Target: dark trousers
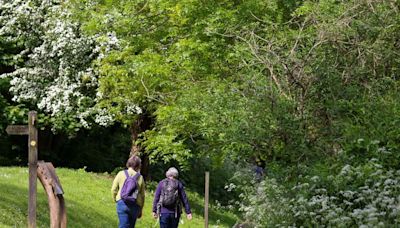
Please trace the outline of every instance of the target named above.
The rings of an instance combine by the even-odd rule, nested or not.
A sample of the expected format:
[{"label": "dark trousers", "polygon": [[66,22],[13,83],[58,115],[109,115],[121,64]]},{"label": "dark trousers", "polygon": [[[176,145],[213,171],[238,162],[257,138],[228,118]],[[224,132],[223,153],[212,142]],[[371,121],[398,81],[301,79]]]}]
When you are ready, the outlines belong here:
[{"label": "dark trousers", "polygon": [[123,200],[119,200],[118,202],[117,200],[116,208],[119,220],[119,228],[134,228],[135,226],[136,220],[138,216],[140,209],[141,208],[137,205],[126,205],[124,201]]},{"label": "dark trousers", "polygon": [[177,215],[177,217],[175,217],[175,213],[161,213],[160,218],[160,228],[177,228],[179,224],[180,214]]}]

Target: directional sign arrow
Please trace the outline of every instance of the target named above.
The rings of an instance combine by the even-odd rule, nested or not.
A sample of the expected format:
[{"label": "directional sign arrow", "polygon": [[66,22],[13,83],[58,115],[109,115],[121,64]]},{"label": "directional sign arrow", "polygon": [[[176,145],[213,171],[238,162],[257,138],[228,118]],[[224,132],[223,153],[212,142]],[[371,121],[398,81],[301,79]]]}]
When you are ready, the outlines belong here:
[{"label": "directional sign arrow", "polygon": [[6,129],[7,134],[12,135],[28,135],[29,133],[29,129],[27,125],[8,125]]}]

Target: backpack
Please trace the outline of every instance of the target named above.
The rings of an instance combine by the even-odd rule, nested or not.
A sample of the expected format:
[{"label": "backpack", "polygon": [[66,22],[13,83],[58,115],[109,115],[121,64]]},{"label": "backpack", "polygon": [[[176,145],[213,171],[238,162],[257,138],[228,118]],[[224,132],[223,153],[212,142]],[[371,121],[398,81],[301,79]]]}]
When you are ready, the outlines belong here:
[{"label": "backpack", "polygon": [[121,199],[127,204],[132,205],[136,203],[136,201],[138,193],[138,185],[137,180],[140,175],[140,173],[138,172],[133,176],[129,176],[127,170],[124,170],[125,176],[126,174],[126,179],[121,190]]},{"label": "backpack", "polygon": [[160,202],[161,206],[169,208],[176,208],[178,205],[179,196],[178,195],[178,189],[179,181],[174,179],[170,179],[168,178],[163,181],[163,184],[160,198]]}]

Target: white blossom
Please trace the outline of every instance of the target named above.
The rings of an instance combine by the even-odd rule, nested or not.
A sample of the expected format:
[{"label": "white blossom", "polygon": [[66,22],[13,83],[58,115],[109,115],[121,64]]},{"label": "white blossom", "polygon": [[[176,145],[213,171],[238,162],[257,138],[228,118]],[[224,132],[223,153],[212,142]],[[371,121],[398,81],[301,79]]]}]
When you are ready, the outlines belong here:
[{"label": "white blossom", "polygon": [[102,126],[108,126],[112,124],[114,120],[114,116],[111,114],[105,109],[101,109],[96,115],[95,118],[95,122]]},{"label": "white blossom", "polygon": [[[27,59],[26,64],[11,73],[0,75],[1,78],[10,77],[10,91],[13,96],[13,100],[17,102],[28,102],[36,105],[38,109],[54,117],[60,117],[64,115],[76,116],[76,120],[84,127],[89,128],[92,116],[96,121],[104,125],[110,124],[112,118],[108,115],[104,115],[104,112],[95,108],[95,103],[98,99],[96,92],[98,85],[98,74],[93,67],[94,62],[99,58],[99,54],[106,55],[111,49],[119,47],[119,41],[114,32],[110,32],[102,42],[97,43],[99,35],[89,36],[80,33],[79,24],[70,19],[70,13],[62,7],[61,1],[49,0],[36,1],[28,0],[0,0],[0,25],[0,35],[12,41],[24,40],[27,48],[14,57],[18,59]],[[127,107],[127,111],[134,113],[140,113],[141,109],[134,105]],[[94,0],[86,4],[96,4]]]}]

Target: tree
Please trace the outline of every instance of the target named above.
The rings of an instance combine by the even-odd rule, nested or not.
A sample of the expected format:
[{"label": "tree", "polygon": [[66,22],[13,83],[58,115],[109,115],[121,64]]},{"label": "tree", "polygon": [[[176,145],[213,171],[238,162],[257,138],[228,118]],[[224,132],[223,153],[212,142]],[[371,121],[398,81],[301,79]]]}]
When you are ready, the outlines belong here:
[{"label": "tree", "polygon": [[[261,14],[266,8],[275,20],[284,22],[290,8],[281,1],[274,2],[270,5],[266,3],[233,1],[211,2],[205,4],[201,1],[161,1],[131,1],[127,2],[115,1],[100,2],[92,1],[75,1],[74,9],[87,9],[84,13],[80,13],[78,17],[88,34],[115,34],[121,44],[120,49],[111,51],[98,65],[100,73],[99,91],[102,96],[99,104],[132,129],[133,151],[141,151],[155,159],[187,161],[187,158],[197,154],[209,156],[221,161],[229,157],[245,157],[265,151],[270,146],[264,143],[271,137],[270,130],[276,126],[269,117],[271,105],[265,106],[265,96],[270,96],[270,92],[265,92],[265,87],[276,88],[263,84],[268,82],[254,74],[259,70],[249,67],[251,63],[243,61],[244,46],[234,32],[259,24],[259,19],[255,14]],[[138,105],[143,112],[139,115],[130,115],[127,111],[132,104]],[[291,7],[297,6],[291,1]]]},{"label": "tree", "polygon": [[61,1],[2,1],[1,8],[2,14],[0,20],[3,25],[0,34],[8,42],[18,44],[23,49],[13,58],[19,60],[20,64],[15,64],[16,70],[1,77],[10,77],[10,91],[15,102],[27,104],[40,110],[47,115],[40,117],[47,125],[51,125],[54,131],[65,131],[73,134],[81,128],[90,128],[91,124],[95,123],[106,126],[113,122],[113,118],[104,110],[95,108],[97,97],[98,75],[94,65],[94,61],[101,58],[112,47],[118,45],[117,41],[111,36],[104,37],[86,36],[81,32],[79,23],[73,20],[71,14]]},{"label": "tree", "polygon": [[[307,1],[292,12],[292,17],[285,24],[268,14],[255,14],[259,23],[251,24],[243,29],[222,35],[227,36],[236,36],[244,46],[242,54],[249,65],[267,79],[267,85],[273,86],[269,102],[285,111],[275,113],[272,118],[278,122],[277,131],[273,134],[276,141],[272,141],[273,145],[283,144],[278,153],[283,154],[286,161],[313,160],[326,156],[335,155],[359,138],[381,136],[378,141],[387,141],[386,134],[379,126],[383,121],[393,130],[392,119],[387,117],[395,114],[398,106],[392,101],[398,96],[394,94],[397,83],[393,75],[397,75],[399,71],[397,53],[398,40],[397,21],[397,6],[395,1],[317,1],[319,2]],[[382,112],[374,112],[379,107],[385,107]]]},{"label": "tree", "polygon": [[[120,121],[124,123],[132,129],[133,151],[138,151],[137,142],[140,134],[150,129],[154,124],[154,119],[158,108],[170,105],[187,87],[185,83],[206,80],[221,72],[219,68],[223,60],[224,54],[214,56],[210,53],[216,53],[222,50],[223,40],[211,38],[204,33],[204,24],[195,22],[199,19],[203,20],[212,9],[212,6],[203,5],[196,1],[168,2],[170,1],[148,2],[135,1],[127,2],[111,1],[103,3],[95,3],[88,8],[91,13],[84,14],[81,19],[84,27],[89,34],[101,34],[114,33],[121,42],[121,49],[113,51],[103,59],[99,65],[101,77],[99,91],[102,97],[98,105],[109,110]],[[127,110],[138,109],[131,104],[137,104],[143,112],[139,115],[131,114]],[[175,154],[183,160],[189,155],[186,148],[179,156],[178,149]],[[170,145],[177,145],[172,138],[164,137]],[[81,6],[87,6],[86,2],[75,2]],[[78,9],[79,5],[72,8]]]}]

